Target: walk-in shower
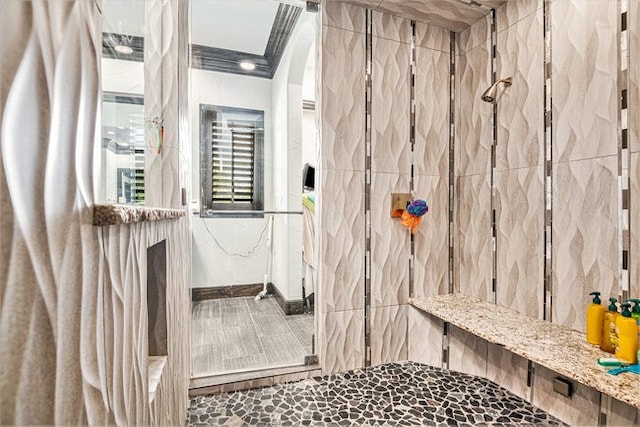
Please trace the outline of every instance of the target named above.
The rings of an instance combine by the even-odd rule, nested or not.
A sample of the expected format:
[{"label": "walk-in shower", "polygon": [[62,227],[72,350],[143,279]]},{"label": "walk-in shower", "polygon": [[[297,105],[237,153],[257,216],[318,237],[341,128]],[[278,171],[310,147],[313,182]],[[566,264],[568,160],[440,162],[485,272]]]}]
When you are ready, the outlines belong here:
[{"label": "walk-in shower", "polygon": [[492,85],[482,94],[481,99],[486,102],[492,103],[496,102],[497,90],[499,83],[504,83],[505,87],[511,86],[512,82],[512,76],[507,78],[501,79],[497,81]]}]

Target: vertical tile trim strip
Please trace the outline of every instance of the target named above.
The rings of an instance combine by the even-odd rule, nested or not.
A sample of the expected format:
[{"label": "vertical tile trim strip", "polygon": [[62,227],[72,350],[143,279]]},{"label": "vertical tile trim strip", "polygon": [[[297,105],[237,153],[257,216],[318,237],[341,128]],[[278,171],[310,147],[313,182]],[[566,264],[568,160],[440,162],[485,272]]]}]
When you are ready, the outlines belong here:
[{"label": "vertical tile trim strip", "polygon": [[454,293],[454,241],[455,231],[454,227],[455,187],[455,89],[456,65],[455,32],[451,31],[450,36],[449,87],[449,143],[448,188],[448,238],[449,242],[448,247],[449,252],[448,257],[448,268],[449,272],[448,279],[448,293]]},{"label": "vertical tile trim strip", "polygon": [[[414,198],[415,184],[415,134],[416,112],[415,86],[416,76],[416,46],[415,42],[416,26],[416,22],[412,20],[410,23],[411,32],[410,39],[410,123],[410,139],[411,155],[410,159],[411,163],[410,172],[410,192]],[[409,232],[410,240],[409,276],[409,296],[414,297],[414,276],[415,254],[415,237],[413,233]]]},{"label": "vertical tile trim strip", "polygon": [[365,270],[364,297],[364,337],[365,351],[364,364],[366,368],[371,365],[371,345],[370,341],[371,321],[371,209],[371,159],[372,127],[371,123],[372,77],[372,9],[366,9],[365,50],[365,135],[365,186],[364,190],[365,210],[365,258],[364,266]]},{"label": "vertical tile trim strip", "polygon": [[[492,253],[492,274],[491,278],[492,282],[492,292],[491,297],[494,303],[497,303],[497,292],[496,288],[497,284],[497,239],[496,216],[496,185],[495,181],[496,169],[497,129],[497,103],[493,102],[492,125],[491,163],[490,183],[491,187],[491,231]],[[497,48],[496,13],[495,9],[491,9],[491,83],[494,84],[497,80],[496,72],[497,68],[497,60],[496,56]]]},{"label": "vertical tile trim strip", "polygon": [[629,210],[630,182],[629,174],[630,164],[630,158],[628,140],[628,116],[629,96],[634,96],[629,90],[629,78],[628,67],[629,61],[628,0],[619,0],[617,4],[619,17],[617,26],[618,40],[618,63],[619,67],[618,80],[619,100],[618,105],[619,109],[618,114],[619,127],[618,141],[618,178],[619,194],[618,209],[619,213],[618,222],[619,267],[620,275],[620,297],[623,302],[629,298],[630,283],[628,259],[630,244],[630,214]]},{"label": "vertical tile trim strip", "polygon": [[544,0],[543,5],[543,15],[544,62],[543,66],[544,78],[544,138],[545,150],[544,154],[545,210],[544,214],[545,226],[544,234],[545,238],[544,252],[543,311],[543,320],[552,321],[552,206],[552,144],[553,140],[552,129],[552,88],[551,81],[552,74],[551,61],[551,21],[550,0]]}]

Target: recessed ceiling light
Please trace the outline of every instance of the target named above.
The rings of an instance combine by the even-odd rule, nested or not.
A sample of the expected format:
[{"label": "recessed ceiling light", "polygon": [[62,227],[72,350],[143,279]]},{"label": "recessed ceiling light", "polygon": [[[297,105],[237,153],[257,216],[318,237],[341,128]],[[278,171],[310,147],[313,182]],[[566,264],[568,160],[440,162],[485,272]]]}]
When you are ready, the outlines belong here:
[{"label": "recessed ceiling light", "polygon": [[244,70],[251,71],[255,69],[256,67],[256,66],[253,62],[247,61],[241,61],[239,64],[240,67]]},{"label": "recessed ceiling light", "polygon": [[124,54],[129,54],[133,53],[133,49],[129,46],[123,45],[117,45],[113,48],[119,53]]}]

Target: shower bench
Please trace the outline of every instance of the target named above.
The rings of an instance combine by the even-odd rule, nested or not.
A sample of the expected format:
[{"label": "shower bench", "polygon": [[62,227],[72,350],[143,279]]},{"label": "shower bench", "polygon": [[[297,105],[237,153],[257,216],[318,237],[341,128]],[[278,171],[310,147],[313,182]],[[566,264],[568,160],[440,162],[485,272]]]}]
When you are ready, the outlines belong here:
[{"label": "shower bench", "polygon": [[[560,325],[526,316],[512,310],[472,297],[457,293],[428,297],[409,298],[409,304],[421,311],[443,321],[445,326],[449,324],[522,357],[532,363],[543,367],[571,381],[575,381],[630,406],[628,410],[635,408],[636,423],[640,415],[640,376],[632,373],[625,373],[615,376],[607,373],[606,369],[597,364],[598,357],[613,357],[598,348],[587,343],[585,334]],[[559,386],[567,386],[565,390],[569,396],[571,384],[563,378],[558,378]]]}]

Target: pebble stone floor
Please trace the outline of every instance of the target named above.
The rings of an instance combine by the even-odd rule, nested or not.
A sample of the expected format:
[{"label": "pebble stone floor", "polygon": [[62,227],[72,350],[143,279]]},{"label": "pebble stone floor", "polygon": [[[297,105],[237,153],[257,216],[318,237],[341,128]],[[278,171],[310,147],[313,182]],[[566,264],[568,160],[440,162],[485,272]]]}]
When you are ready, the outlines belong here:
[{"label": "pebble stone floor", "polygon": [[410,362],[388,364],[259,389],[195,397],[191,399],[187,417],[187,426],[212,425],[239,426],[250,425],[274,426],[287,425],[454,425],[562,425],[560,421],[487,379]]}]

